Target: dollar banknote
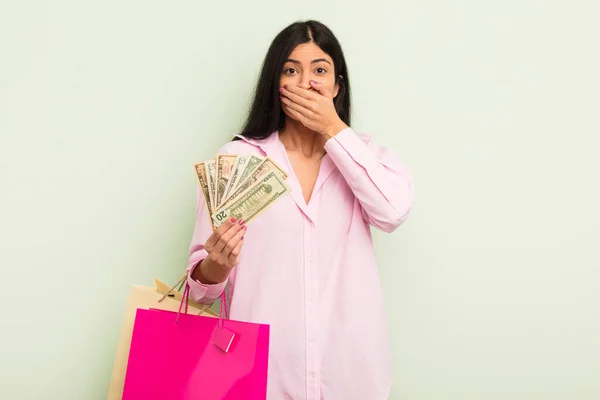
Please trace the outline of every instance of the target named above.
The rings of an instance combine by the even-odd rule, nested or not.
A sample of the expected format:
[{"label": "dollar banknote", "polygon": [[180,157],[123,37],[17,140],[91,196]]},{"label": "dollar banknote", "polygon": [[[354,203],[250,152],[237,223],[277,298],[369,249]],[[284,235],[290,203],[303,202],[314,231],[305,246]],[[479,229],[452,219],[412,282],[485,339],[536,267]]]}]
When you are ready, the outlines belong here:
[{"label": "dollar banknote", "polygon": [[223,201],[226,201],[237,187],[242,180],[244,176],[252,172],[266,158],[254,155],[244,156],[239,156],[239,154],[234,165],[232,174],[224,195]]},{"label": "dollar banknote", "polygon": [[273,204],[279,198],[289,191],[289,188],[285,182],[285,179],[278,171],[272,170],[264,175],[251,186],[238,196],[234,198],[233,197],[224,205],[214,212],[212,216],[215,229],[233,216],[237,219],[243,219],[246,223],[250,222]]},{"label": "dollar banknote", "polygon": [[225,192],[223,196],[223,200],[227,199],[228,196],[232,188],[234,188],[239,178],[245,169],[247,165],[248,157],[246,156],[242,156],[238,155],[236,158],[231,176],[225,189]]},{"label": "dollar banknote", "polygon": [[269,173],[274,172],[280,175],[283,181],[287,179],[287,175],[271,158],[267,157],[249,174],[245,180],[241,181],[228,197],[227,200],[228,202],[234,200],[242,193],[246,190],[256,182]]},{"label": "dollar banknote", "polygon": [[237,186],[240,183],[245,181],[251,172],[252,173],[262,162],[264,162],[265,158],[254,155],[251,155],[247,162],[247,164],[246,168],[242,172],[236,183]]},{"label": "dollar banknote", "polygon": [[209,215],[213,215],[213,210],[210,199],[210,193],[205,166],[205,162],[202,162],[194,164],[194,168],[196,172],[199,186],[203,197],[205,201],[207,210]]},{"label": "dollar banknote", "polygon": [[[271,158],[252,155],[217,154],[215,158],[193,164],[202,195],[204,199],[213,230],[219,226],[216,221],[233,212],[240,215],[244,214],[246,220],[253,219],[277,199],[290,190],[286,183],[287,175]],[[256,189],[259,185],[263,189]],[[241,204],[240,199],[245,199]],[[235,209],[230,208],[234,205]],[[252,195],[248,195],[251,191]]]},{"label": "dollar banknote", "polygon": [[215,172],[215,167],[216,163],[215,160],[209,160],[205,162],[205,166],[207,178],[207,181],[209,189],[209,197],[212,209],[215,210],[216,208],[215,198],[216,194],[216,186],[215,181],[216,177]]},{"label": "dollar banknote", "polygon": [[223,199],[224,199],[225,191],[227,187],[232,174],[234,165],[238,156],[230,154],[218,154],[216,158],[216,174],[215,191],[216,189],[215,198],[215,207],[220,206]]}]

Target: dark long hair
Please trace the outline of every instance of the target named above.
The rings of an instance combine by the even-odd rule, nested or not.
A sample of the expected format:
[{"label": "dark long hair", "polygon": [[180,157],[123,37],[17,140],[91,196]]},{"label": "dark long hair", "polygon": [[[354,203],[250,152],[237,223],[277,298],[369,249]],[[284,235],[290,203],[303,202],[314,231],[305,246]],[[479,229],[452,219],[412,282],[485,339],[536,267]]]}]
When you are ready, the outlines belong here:
[{"label": "dark long hair", "polygon": [[258,82],[254,94],[254,98],[241,134],[245,138],[264,139],[277,130],[281,131],[285,124],[285,115],[280,104],[279,95],[279,86],[280,78],[284,64],[295,47],[302,43],[313,42],[333,59],[336,81],[339,85],[338,95],[334,99],[334,104],[338,115],[345,124],[350,126],[351,113],[350,94],[350,83],[347,66],[341,46],[336,37],[328,27],[318,21],[310,20],[292,23],[280,32],[273,40],[264,59]]}]

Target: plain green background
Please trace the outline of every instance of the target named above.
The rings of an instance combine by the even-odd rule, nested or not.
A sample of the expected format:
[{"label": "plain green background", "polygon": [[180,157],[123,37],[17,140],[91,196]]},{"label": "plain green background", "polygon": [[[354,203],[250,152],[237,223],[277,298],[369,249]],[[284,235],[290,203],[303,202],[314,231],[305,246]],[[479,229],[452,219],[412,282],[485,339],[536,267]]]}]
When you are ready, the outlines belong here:
[{"label": "plain green background", "polygon": [[131,284],[150,284],[155,276],[172,283],[184,272],[194,220],[196,184],[192,163],[209,157],[240,128],[263,57],[275,33],[296,19],[317,18],[332,27],[346,51],[354,97],[354,127],[395,151],[412,172],[417,193],[410,219],[394,234],[374,234],[387,305],[395,377],[392,398],[411,400],[595,400],[600,398],[600,285],[598,157],[600,100],[598,2],[522,0],[496,1],[457,0],[344,2],[340,1],[96,1],[1,1],[0,8],[0,265],[1,269],[0,392],[1,399],[105,399],[126,297]]}]

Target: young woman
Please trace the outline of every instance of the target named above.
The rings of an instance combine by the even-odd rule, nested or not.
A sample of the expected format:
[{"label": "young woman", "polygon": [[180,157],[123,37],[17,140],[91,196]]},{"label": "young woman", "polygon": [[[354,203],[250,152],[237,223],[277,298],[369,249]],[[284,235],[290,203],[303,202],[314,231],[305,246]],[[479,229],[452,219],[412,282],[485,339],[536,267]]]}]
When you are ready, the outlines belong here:
[{"label": "young woman", "polygon": [[333,33],[318,21],[292,23],[275,37],[266,55],[247,122],[241,133],[218,151],[222,153],[268,155],[288,174],[287,183],[292,190],[246,227],[244,221],[229,220],[213,232],[202,195],[198,194],[197,218],[191,245],[188,271],[191,297],[198,302],[208,303],[217,300],[229,282],[230,319],[269,324],[271,329],[268,389],[268,399],[309,399],[378,400],[387,398],[392,383],[385,310],[370,230],[371,226],[390,233],[405,221],[412,206],[413,188],[408,171],[390,151],[374,143],[369,136],[355,133],[350,126],[350,81],[342,49]]}]

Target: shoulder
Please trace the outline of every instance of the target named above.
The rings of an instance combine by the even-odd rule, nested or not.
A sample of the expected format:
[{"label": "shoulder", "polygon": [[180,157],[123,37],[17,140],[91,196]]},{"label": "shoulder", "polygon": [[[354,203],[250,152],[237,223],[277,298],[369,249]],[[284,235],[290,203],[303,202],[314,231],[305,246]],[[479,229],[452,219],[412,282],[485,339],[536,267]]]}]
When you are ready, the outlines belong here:
[{"label": "shoulder", "polygon": [[235,154],[255,154],[260,155],[264,152],[261,149],[261,145],[264,140],[258,140],[254,139],[250,140],[236,136],[236,139],[226,143],[219,149],[218,153]]},{"label": "shoulder", "polygon": [[356,132],[356,134],[361,141],[366,144],[370,144],[371,142],[371,135],[364,133],[360,133]]}]

